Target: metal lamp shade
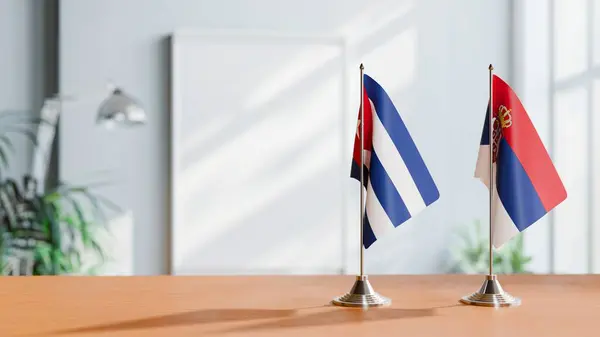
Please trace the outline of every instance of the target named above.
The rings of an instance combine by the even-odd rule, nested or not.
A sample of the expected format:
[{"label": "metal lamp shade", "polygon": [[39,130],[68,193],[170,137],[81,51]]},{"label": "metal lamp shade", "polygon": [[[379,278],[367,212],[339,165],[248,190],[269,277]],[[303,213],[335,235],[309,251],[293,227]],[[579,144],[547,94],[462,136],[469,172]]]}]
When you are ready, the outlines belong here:
[{"label": "metal lamp shade", "polygon": [[98,110],[97,123],[104,125],[109,128],[116,126],[122,126],[127,127],[146,124],[146,114],[144,110],[136,100],[124,93],[121,89],[117,88],[100,105]]}]

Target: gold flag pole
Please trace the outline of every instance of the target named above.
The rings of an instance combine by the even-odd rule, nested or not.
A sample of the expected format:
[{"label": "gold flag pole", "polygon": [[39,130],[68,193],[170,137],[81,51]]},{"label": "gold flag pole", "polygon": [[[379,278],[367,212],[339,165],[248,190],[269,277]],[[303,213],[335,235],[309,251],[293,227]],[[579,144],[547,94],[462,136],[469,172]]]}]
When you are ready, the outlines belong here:
[{"label": "gold flag pole", "polygon": [[490,174],[489,181],[489,273],[479,291],[467,296],[462,297],[460,302],[471,305],[491,307],[498,307],[517,306],[521,303],[520,299],[512,296],[509,293],[505,292],[497,279],[497,276],[493,274],[493,235],[494,231],[493,224],[493,209],[494,185],[495,181],[493,164],[494,158],[494,139],[493,135],[494,127],[493,121],[494,117],[493,90],[493,67],[490,63],[489,68],[489,118],[488,116],[490,150],[489,151],[490,156],[489,163]]},{"label": "gold flag pole", "polygon": [[352,307],[373,307],[389,305],[391,300],[378,294],[372,287],[368,280],[368,276],[364,274],[364,251],[363,232],[365,209],[364,181],[365,183],[364,168],[365,157],[364,148],[365,148],[364,137],[364,67],[362,63],[360,65],[360,141],[361,145],[360,176],[360,238],[360,273],[356,278],[356,280],[350,292],[333,299],[332,304],[339,306]]}]

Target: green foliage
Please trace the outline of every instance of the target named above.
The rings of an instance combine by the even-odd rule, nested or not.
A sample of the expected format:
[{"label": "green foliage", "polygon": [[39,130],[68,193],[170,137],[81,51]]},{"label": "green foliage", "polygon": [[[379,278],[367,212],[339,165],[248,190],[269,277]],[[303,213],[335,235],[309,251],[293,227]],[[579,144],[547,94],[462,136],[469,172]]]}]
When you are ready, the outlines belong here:
[{"label": "green foliage", "polygon": [[[477,220],[472,228],[463,229],[459,234],[462,239],[462,244],[453,254],[453,259],[455,262],[451,269],[452,272],[467,273],[487,273],[489,269],[489,237],[487,233],[482,230],[481,222]],[[494,273],[499,274],[528,273],[527,265],[531,262],[532,258],[525,255],[523,238],[522,234],[519,234],[499,249],[494,249],[493,260],[493,265]]]},{"label": "green foliage", "polygon": [[[38,197],[40,207],[38,212],[39,220],[45,230],[53,237],[51,242],[37,247],[36,253],[34,274],[44,275],[49,274],[66,274],[83,273],[83,253],[91,252],[98,256],[101,263],[106,262],[106,257],[100,243],[95,236],[96,231],[107,223],[107,219],[104,209],[119,211],[118,207],[107,200],[90,192],[88,188],[71,186],[63,184],[49,193]],[[89,210],[92,216],[86,216],[85,210]]]},{"label": "green foliage", "polygon": [[[32,221],[35,225],[28,228],[9,225],[2,229],[10,235],[3,235],[2,246],[9,245],[11,240],[35,238],[36,242],[34,249],[34,275],[80,274],[85,273],[84,266],[84,255],[88,257],[95,255],[101,264],[107,260],[101,245],[96,236],[100,230],[108,231],[104,226],[107,222],[106,210],[120,211],[118,207],[107,200],[90,192],[88,188],[62,184],[46,194],[36,195],[30,199],[13,198],[11,208],[16,211],[12,216],[12,223],[18,223],[19,219],[24,219],[33,214]],[[6,183],[0,184],[0,194],[9,195],[11,184]],[[24,202],[29,207],[22,207]],[[19,195],[25,195],[23,190]]]},{"label": "green foliage", "polygon": [[[92,274],[106,261],[107,257],[98,239],[98,233],[107,232],[107,211],[120,211],[119,207],[108,200],[92,192],[89,186],[74,186],[63,183],[43,193],[38,193],[27,186],[26,177],[21,185],[12,179],[6,178],[4,172],[10,163],[10,155],[15,153],[10,133],[24,136],[37,145],[36,136],[31,127],[43,121],[24,117],[20,114],[0,114],[0,267],[5,266],[3,260],[17,242],[34,242],[33,250],[34,256],[33,275],[83,274]],[[85,265],[85,258],[96,256],[99,264],[91,267]]]}]

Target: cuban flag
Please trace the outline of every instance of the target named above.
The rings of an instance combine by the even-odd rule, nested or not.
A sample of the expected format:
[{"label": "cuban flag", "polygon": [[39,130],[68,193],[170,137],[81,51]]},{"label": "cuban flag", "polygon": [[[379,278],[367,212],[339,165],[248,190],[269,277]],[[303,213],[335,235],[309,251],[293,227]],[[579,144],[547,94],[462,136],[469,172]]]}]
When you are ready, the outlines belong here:
[{"label": "cuban flag", "polygon": [[[363,243],[365,248],[369,248],[375,241],[387,232],[403,223],[431,204],[439,198],[439,192],[413,140],[392,101],[382,87],[368,75],[364,75],[364,89],[363,93],[364,111],[364,149],[365,153],[364,174],[364,186],[366,190],[365,212],[363,224]],[[361,181],[361,168],[361,123],[359,110],[358,126],[355,137],[351,177]]]},{"label": "cuban flag", "polygon": [[[566,191],[558,174],[524,107],[512,89],[498,76],[494,75],[492,80],[493,128],[494,126],[493,169],[494,189],[492,198],[493,244],[497,249],[518,233],[523,231],[567,198]],[[480,179],[489,189],[490,173],[490,161],[489,118],[490,109],[488,105],[475,172],[475,177]]]}]

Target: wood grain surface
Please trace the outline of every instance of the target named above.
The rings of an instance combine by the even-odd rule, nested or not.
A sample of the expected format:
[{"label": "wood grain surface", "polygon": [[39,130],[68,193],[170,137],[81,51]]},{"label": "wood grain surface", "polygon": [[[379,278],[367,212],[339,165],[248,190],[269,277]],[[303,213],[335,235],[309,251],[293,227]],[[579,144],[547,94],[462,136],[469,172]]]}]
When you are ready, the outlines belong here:
[{"label": "wood grain surface", "polygon": [[590,275],[564,276],[499,276],[506,291],[523,299],[520,307],[498,309],[466,306],[458,303],[460,297],[478,289],[484,276],[446,275],[430,276],[371,276],[370,280],[377,291],[393,300],[391,307],[364,310],[333,307],[328,303],[332,298],[349,290],[355,279],[351,276],[265,276],[209,277],[158,276],[152,277],[0,277],[0,336],[120,336],[169,337],[192,336],[410,336],[525,336],[529,337],[564,336],[600,336],[600,276]]}]

